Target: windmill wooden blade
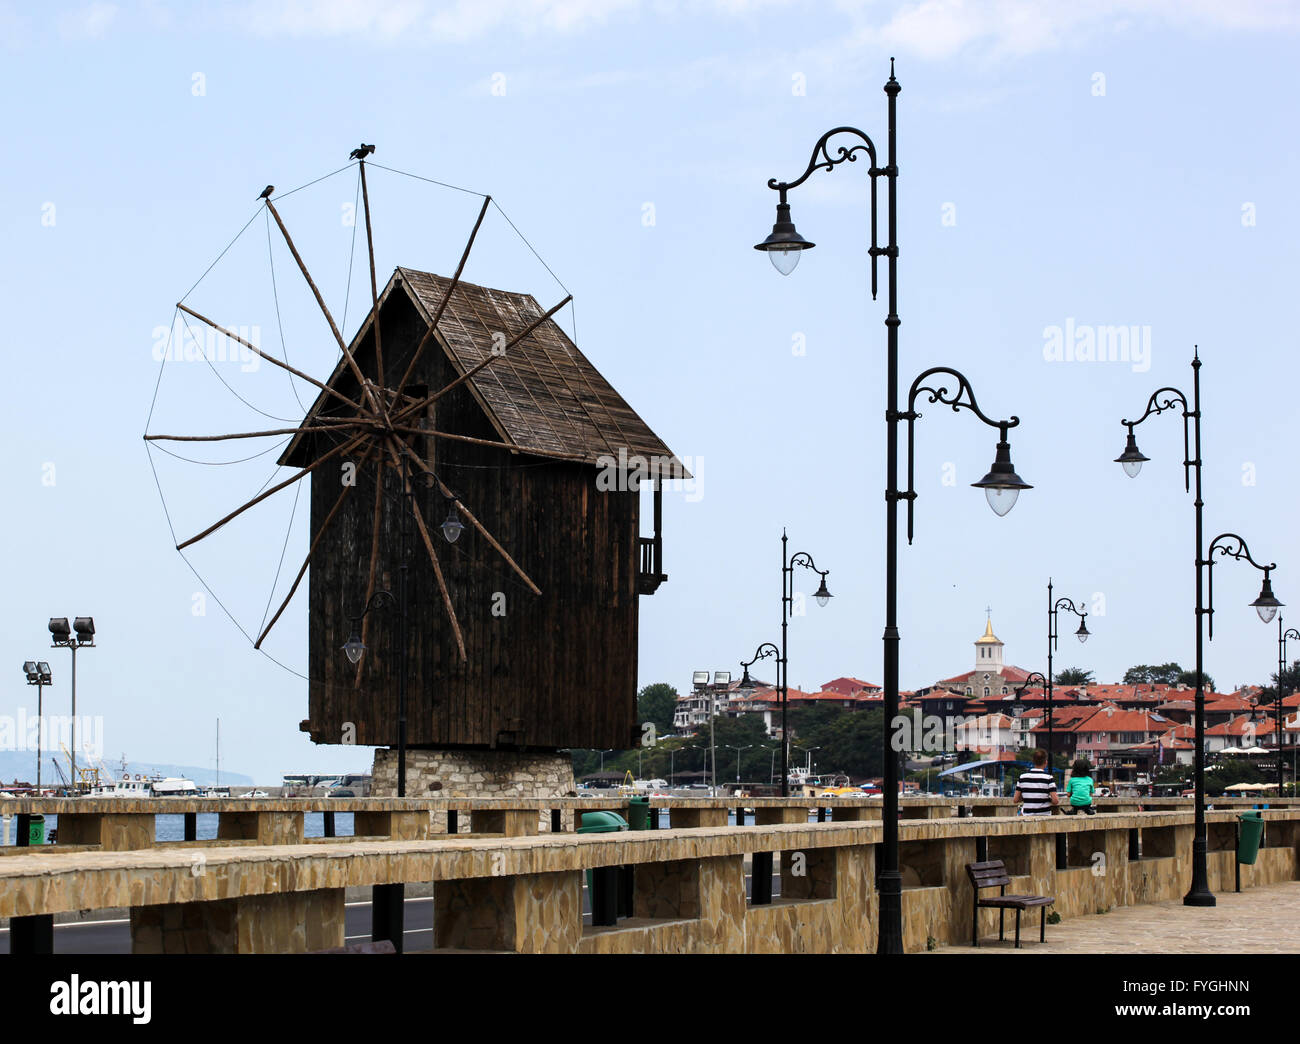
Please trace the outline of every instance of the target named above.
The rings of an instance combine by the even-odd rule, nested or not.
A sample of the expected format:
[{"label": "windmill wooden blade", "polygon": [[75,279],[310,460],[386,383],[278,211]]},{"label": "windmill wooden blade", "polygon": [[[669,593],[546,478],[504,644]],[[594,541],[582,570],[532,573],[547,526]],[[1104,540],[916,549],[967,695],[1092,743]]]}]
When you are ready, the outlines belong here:
[{"label": "windmill wooden blade", "polygon": [[427,331],[418,343],[401,381],[398,386],[399,390],[407,385],[428,342],[432,338],[444,312],[448,305],[458,283],[481,225],[491,202],[491,196],[485,196],[482,206],[454,274],[431,320]]},{"label": "windmill wooden blade", "polygon": [[[368,606],[374,593],[381,529],[383,484],[384,478],[383,471],[384,465],[381,459],[377,465],[375,480],[375,496],[372,526],[372,536],[367,585],[364,605]],[[365,646],[369,625],[369,615],[363,615],[361,626],[361,641]],[[362,662],[358,660],[355,673],[354,686],[360,686],[362,668]]]},{"label": "windmill wooden blade", "polygon": [[289,233],[273,203],[267,198],[265,204],[275,220],[304,278],[312,292],[354,376],[368,398],[370,398],[372,407],[378,410],[378,406],[367,386],[362,373],[348,346],[345,342],[324,300],[297,250]]},{"label": "windmill wooden blade", "polygon": [[343,502],[352,486],[344,485],[339,495],[310,544],[308,553],[285,598],[254,644],[254,648],[258,649],[285,610],[292,599],[307,569],[318,544]]},{"label": "windmill wooden blade", "polygon": [[457,509],[499,554],[524,582],[534,594],[541,595],[540,589],[502,546],[459,499],[453,496],[450,490],[419,456],[411,451],[404,443],[399,443],[404,453],[437,482],[442,495],[452,500]]},{"label": "windmill wooden blade", "polygon": [[376,360],[376,381],[382,387],[384,383],[384,371],[378,310],[377,280],[374,253],[373,237],[364,158],[359,161],[360,178],[363,200],[372,294],[372,306],[374,341]]},{"label": "windmill wooden blade", "polygon": [[185,436],[160,434],[147,434],[143,436],[145,441],[208,442],[297,434],[301,432],[335,432],[355,429],[359,422],[353,421],[347,421],[339,423],[321,424],[282,429],[214,435]]},{"label": "windmill wooden blade", "polygon": [[177,550],[182,550],[214,532],[244,512],[282,489],[286,488],[309,474],[326,461],[354,448],[364,441],[368,436],[363,435],[335,447],[288,479],[263,492],[193,537],[177,545]]},{"label": "windmill wooden blade", "polygon": [[245,339],[221,326],[182,303],[178,303],[177,308],[186,313],[227,337],[248,348],[261,357],[337,398],[358,412],[362,412],[361,406],[335,389],[279,359],[262,351]]},{"label": "windmill wooden blade", "polygon": [[[412,495],[410,479],[405,477],[404,488],[416,523],[432,565],[445,608],[448,614],[462,662],[468,660],[463,637],[434,546],[417,503]],[[394,459],[394,464],[401,473],[399,458],[390,441],[389,450]]]}]

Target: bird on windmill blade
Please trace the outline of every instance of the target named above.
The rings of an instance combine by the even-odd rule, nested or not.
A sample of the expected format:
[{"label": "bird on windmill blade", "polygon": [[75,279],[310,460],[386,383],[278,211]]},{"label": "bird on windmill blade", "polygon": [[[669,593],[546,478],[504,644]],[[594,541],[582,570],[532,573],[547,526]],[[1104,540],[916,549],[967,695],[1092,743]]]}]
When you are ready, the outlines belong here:
[{"label": "bird on windmill blade", "polygon": [[350,159],[364,160],[365,156],[375,153],[375,146],[371,144],[362,143],[360,147],[353,150],[350,154]]},{"label": "bird on windmill blade", "polygon": [[274,185],[267,185],[259,196],[258,199],[269,199],[274,190]]}]

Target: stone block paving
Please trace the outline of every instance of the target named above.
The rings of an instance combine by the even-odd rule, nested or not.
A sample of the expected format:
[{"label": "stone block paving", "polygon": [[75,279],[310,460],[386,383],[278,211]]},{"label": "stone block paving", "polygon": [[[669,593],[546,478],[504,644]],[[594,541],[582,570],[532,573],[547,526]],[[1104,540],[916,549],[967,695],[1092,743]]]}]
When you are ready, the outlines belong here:
[{"label": "stone block paving", "polygon": [[995,911],[981,913],[982,933],[978,950],[967,944],[940,947],[937,953],[1019,954],[1032,955],[1063,953],[1134,953],[1153,954],[1208,953],[1300,953],[1300,881],[1216,894],[1217,906],[1210,908],[1185,907],[1180,900],[1113,909],[1107,913],[1073,918],[1055,925],[1048,923],[1046,943],[1038,943],[1038,913],[1022,922],[1022,946],[1014,950],[1013,933],[1014,915],[1007,915],[1007,940],[998,942]]}]

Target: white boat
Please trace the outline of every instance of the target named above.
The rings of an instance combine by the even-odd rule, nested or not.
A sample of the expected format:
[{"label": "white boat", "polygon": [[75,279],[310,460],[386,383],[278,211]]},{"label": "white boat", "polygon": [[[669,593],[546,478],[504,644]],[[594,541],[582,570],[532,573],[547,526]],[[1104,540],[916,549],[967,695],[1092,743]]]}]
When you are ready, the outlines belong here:
[{"label": "white boat", "polygon": [[145,798],[154,797],[151,786],[151,781],[138,774],[133,777],[128,775],[108,783],[103,783],[91,788],[87,796],[96,797]]},{"label": "white boat", "polygon": [[154,797],[199,797],[199,791],[197,786],[193,781],[183,777],[166,777],[149,780]]}]

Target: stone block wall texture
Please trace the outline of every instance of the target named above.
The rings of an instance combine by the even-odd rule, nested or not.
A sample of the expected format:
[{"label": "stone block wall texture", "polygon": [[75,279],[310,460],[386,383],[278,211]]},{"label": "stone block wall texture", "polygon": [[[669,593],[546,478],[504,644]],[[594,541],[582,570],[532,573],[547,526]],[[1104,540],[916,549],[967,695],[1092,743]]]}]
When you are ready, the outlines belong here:
[{"label": "stone block wall texture", "polygon": [[[406,753],[406,796],[411,797],[473,798],[547,798],[571,796],[577,794],[570,755],[561,753],[408,749]],[[397,750],[390,748],[377,748],[372,769],[371,797],[394,797],[397,792]],[[550,831],[550,816],[543,811],[538,813],[538,832]],[[458,830],[465,833],[470,829],[469,815],[458,816]],[[564,829],[572,829],[573,812],[565,812]],[[437,831],[446,830],[446,822],[434,824]]]},{"label": "stone block wall texture", "polygon": [[136,907],[131,910],[132,953],[158,954],[311,953],[344,946],[344,888],[273,895],[259,895],[235,899]]}]

